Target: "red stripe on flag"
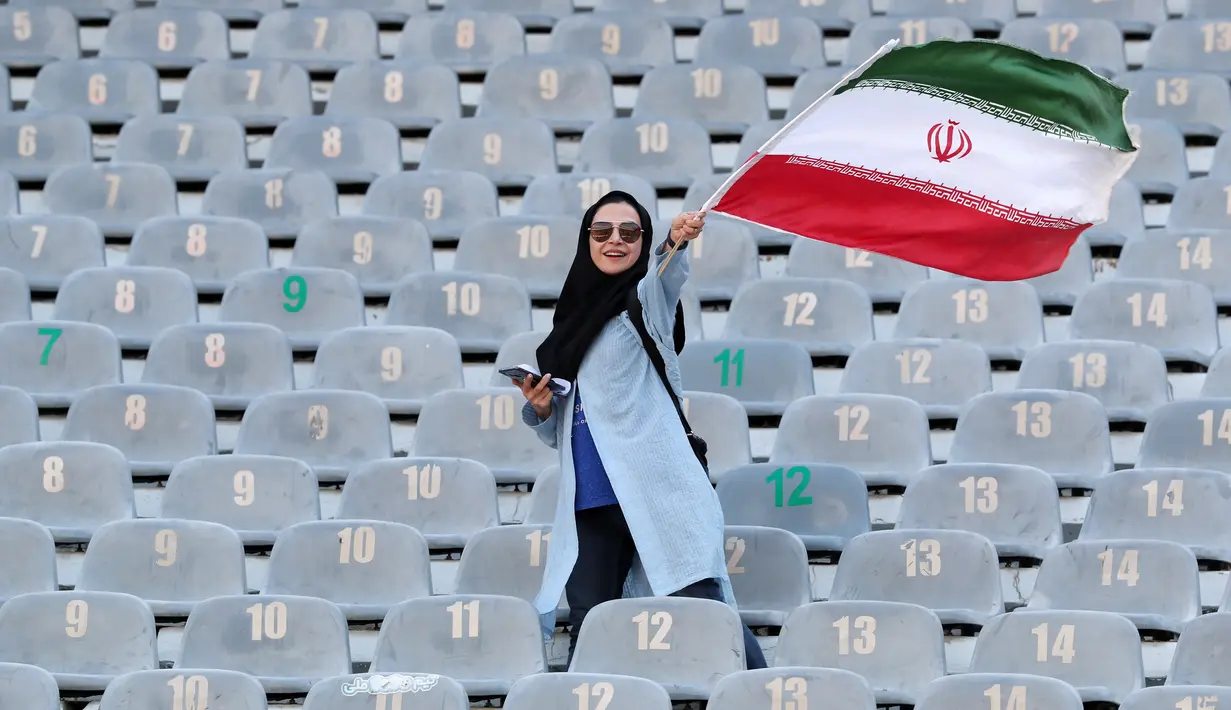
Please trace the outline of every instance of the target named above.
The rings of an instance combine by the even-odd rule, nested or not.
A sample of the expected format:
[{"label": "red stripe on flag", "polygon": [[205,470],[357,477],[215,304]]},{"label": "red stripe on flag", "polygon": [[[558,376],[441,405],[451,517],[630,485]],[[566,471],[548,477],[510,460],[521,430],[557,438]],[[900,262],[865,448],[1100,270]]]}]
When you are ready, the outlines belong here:
[{"label": "red stripe on flag", "polygon": [[1059,228],[1016,223],[940,197],[823,168],[787,163],[790,156],[765,155],[730,187],[713,210],[812,239],[870,251],[980,280],[1007,281],[1030,278],[1059,270],[1073,242],[1090,224]]}]

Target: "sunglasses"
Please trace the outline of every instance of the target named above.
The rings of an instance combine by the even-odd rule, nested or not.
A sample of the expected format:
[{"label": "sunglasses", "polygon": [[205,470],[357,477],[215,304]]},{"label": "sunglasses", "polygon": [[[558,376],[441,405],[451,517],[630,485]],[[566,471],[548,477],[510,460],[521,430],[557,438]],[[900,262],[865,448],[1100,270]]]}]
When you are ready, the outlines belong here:
[{"label": "sunglasses", "polygon": [[609,222],[594,222],[590,229],[591,238],[596,242],[601,243],[608,241],[617,230],[622,242],[626,244],[636,243],[642,237],[642,229],[638,224],[631,222],[624,222],[617,225]]}]

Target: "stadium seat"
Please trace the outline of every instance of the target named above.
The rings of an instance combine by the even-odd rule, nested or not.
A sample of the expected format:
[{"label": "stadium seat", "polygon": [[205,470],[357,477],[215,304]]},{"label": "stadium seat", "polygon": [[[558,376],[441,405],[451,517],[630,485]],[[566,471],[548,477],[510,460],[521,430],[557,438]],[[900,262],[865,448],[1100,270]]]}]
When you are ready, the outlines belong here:
[{"label": "stadium seat", "polygon": [[1100,0],[1039,0],[1037,14],[1041,17],[1079,17],[1109,19],[1115,21],[1125,33],[1150,34],[1156,26],[1166,22],[1168,14],[1165,0],[1131,0],[1124,2],[1105,3]]},{"label": "stadium seat", "polygon": [[434,596],[409,600],[392,607],[382,624],[370,670],[375,673],[385,673],[413,667],[420,672],[444,675],[457,680],[471,696],[506,695],[514,682],[525,676],[547,671],[538,614],[527,601],[510,597],[482,595]]},{"label": "stadium seat", "polygon": [[159,267],[181,271],[189,276],[198,293],[209,294],[222,294],[231,280],[247,271],[269,268],[268,241],[259,224],[242,218],[196,215],[153,218],[142,222],[134,234],[125,265]]},{"label": "stadium seat", "polygon": [[849,38],[844,66],[851,68],[858,66],[869,59],[888,42],[897,39],[904,46],[916,45],[938,39],[969,40],[973,38],[971,26],[964,20],[956,17],[920,17],[916,19],[905,19],[901,17],[874,17],[856,24]]},{"label": "stadium seat", "polygon": [[920,404],[929,418],[956,419],[970,398],[992,389],[991,370],[987,355],[977,344],[955,340],[913,339],[867,342],[852,352],[843,369],[839,392],[844,394],[851,393],[894,395],[911,399]]},{"label": "stadium seat", "polygon": [[949,453],[949,463],[1001,463],[1034,466],[1050,474],[1060,488],[1092,489],[1098,478],[1114,471],[1108,421],[1099,400],[1081,392],[1046,390],[1016,390],[981,394],[971,400],[959,419]]},{"label": "stadium seat", "polygon": [[996,32],[1015,19],[1017,12],[1015,0],[978,0],[974,2],[952,3],[945,0],[890,0],[886,9],[886,14],[899,17],[909,16],[920,17],[958,17],[976,30]]},{"label": "stadium seat", "polygon": [[[1136,186],[1143,195],[1174,195],[1178,188],[1190,179],[1183,134],[1172,124],[1158,119],[1144,119],[1133,122],[1140,131],[1138,156],[1125,178]],[[1211,170],[1216,171],[1219,164],[1217,150]]]},{"label": "stadium seat", "polygon": [[456,338],[463,354],[495,353],[508,337],[531,329],[530,297],[520,282],[508,276],[468,272],[437,272],[410,275],[400,281],[393,291],[385,320],[386,325],[408,325],[434,327],[450,333]]},{"label": "stadium seat", "polygon": [[489,467],[499,484],[531,483],[541,470],[557,461],[556,453],[541,442],[535,432],[521,422],[521,409],[524,399],[512,386],[439,392],[426,400],[420,413],[415,434],[415,455],[419,457],[460,457],[473,459]]},{"label": "stadium seat", "polygon": [[657,197],[654,187],[644,178],[618,173],[571,173],[536,177],[529,185],[523,197],[520,215],[559,215],[581,219],[590,206],[607,193],[613,190],[625,191],[632,195],[653,215],[658,213]]},{"label": "stadium seat", "polygon": [[1227,692],[1224,687],[1216,686],[1164,686],[1148,687],[1134,692],[1124,699],[1120,705],[1125,710],[1153,710],[1159,708],[1173,708],[1178,704],[1191,703],[1195,706],[1205,702],[1207,706],[1211,703],[1217,704],[1220,694]]},{"label": "stadium seat", "polygon": [[82,269],[72,272],[64,281],[56,297],[54,320],[88,322],[107,327],[117,336],[122,347],[144,349],[167,327],[197,322],[197,294],[188,275],[173,269],[137,266],[118,266]]},{"label": "stadium seat", "polygon": [[[362,710],[370,705],[374,695],[377,702],[395,704],[405,710],[468,710],[470,703],[464,689],[453,679],[435,674],[407,673],[388,674],[357,674],[322,679],[314,684],[303,704],[304,710]],[[393,698],[386,702],[385,697]]]},{"label": "stadium seat", "polygon": [[855,283],[863,287],[875,303],[900,302],[907,291],[913,286],[928,279],[928,268],[878,254],[804,238],[798,238],[791,241],[786,273],[793,277],[841,279]]},{"label": "stadium seat", "polygon": [[55,678],[45,670],[32,665],[20,664],[0,663],[0,703],[7,707],[24,708],[28,710],[59,710],[61,706],[59,691]]},{"label": "stadium seat", "polygon": [[122,11],[132,9],[137,0],[10,0],[9,6],[17,8],[39,8],[47,6],[57,6],[70,10],[78,20],[105,20]]},{"label": "stadium seat", "polygon": [[[1083,706],[1081,698],[1077,691],[1067,683],[1043,676],[1013,673],[967,673],[938,679],[928,685],[916,706],[920,710],[972,710],[986,706],[991,698],[996,697],[998,702],[1020,702],[1022,710],[1081,710]],[[1120,707],[1127,708],[1129,700]],[[1135,710],[1147,710],[1139,707]]]},{"label": "stadium seat", "polygon": [[142,374],[142,382],[146,384],[176,385],[197,390],[206,395],[217,410],[242,411],[255,398],[268,393],[287,391],[294,389],[291,347],[285,335],[272,325],[251,323],[210,323],[173,326],[162,331],[151,345]]},{"label": "stadium seat", "polygon": [[[766,120],[752,125],[745,131],[740,141],[734,166],[739,166],[746,162],[771,138],[783,127],[784,121]],[[719,175],[725,179],[726,176]]]},{"label": "stadium seat", "polygon": [[[1226,135],[1219,139],[1215,147],[1213,156],[1209,170],[1209,177],[1228,178],[1231,174],[1231,135]],[[1187,176],[1187,170],[1184,175]]]},{"label": "stadium seat", "polygon": [[681,405],[694,431],[708,442],[707,458],[711,480],[716,481],[728,470],[750,463],[752,458],[747,414],[739,401],[727,395],[707,392],[683,392]]},{"label": "stadium seat", "polygon": [[1216,305],[1211,292],[1204,286],[1194,282],[1148,279],[1118,278],[1093,284],[1078,301],[1069,320],[1069,336],[1073,339],[1101,339],[1133,342],[1156,347],[1167,360],[1208,364],[1219,347],[1219,336],[1216,323]]},{"label": "stadium seat", "polygon": [[230,58],[230,47],[227,21],[219,14],[204,10],[158,8],[143,8],[119,12],[110,21],[99,53],[99,57],[140,60],[162,70],[184,70],[208,60],[225,60]]},{"label": "stadium seat", "polygon": [[357,327],[336,331],[324,339],[315,357],[312,388],[363,391],[379,396],[392,414],[417,414],[427,398],[437,392],[464,387],[460,349],[453,337],[446,332],[431,328],[407,326]]},{"label": "stadium seat", "polygon": [[745,0],[745,14],[752,16],[761,15],[776,16],[786,18],[792,16],[809,19],[815,22],[824,30],[849,31],[854,24],[871,16],[871,5],[869,0],[846,0],[816,4],[804,4],[797,0]]},{"label": "stadium seat", "polygon": [[927,415],[919,404],[905,397],[871,394],[802,396],[791,403],[784,412],[770,458],[770,462],[822,461],[849,467],[860,473],[868,484],[874,486],[907,486],[919,471],[932,463]]},{"label": "stadium seat", "polygon": [[434,240],[457,239],[467,226],[481,220],[498,216],[497,189],[490,179],[479,173],[457,170],[417,170],[377,179],[369,188],[364,200],[363,213],[367,215],[414,219],[422,223]]},{"label": "stadium seat", "polygon": [[786,530],[799,537],[809,552],[840,552],[851,539],[870,530],[866,485],[858,473],[844,466],[827,464],[781,465],[774,463],[753,463],[730,470],[718,480],[717,491],[726,523],[733,526],[756,526]]},{"label": "stadium seat", "polygon": [[117,676],[128,672],[158,668],[154,618],[148,606],[138,598],[127,594],[83,591],[52,591],[23,594],[8,600],[0,609],[0,661],[38,666],[52,673],[60,691],[86,691],[91,694],[101,691]]},{"label": "stadium seat", "polygon": [[1059,270],[1026,280],[1035,288],[1044,307],[1071,307],[1093,281],[1093,271],[1090,244],[1084,236],[1079,235],[1073,243],[1064,262]]},{"label": "stadium seat", "polygon": [[302,67],[288,62],[253,59],[207,62],[192,69],[184,83],[177,113],[191,116],[212,115],[233,117],[247,128],[271,128],[291,117],[311,115],[313,110],[308,74]]},{"label": "stadium seat", "polygon": [[80,116],[64,113],[19,113],[0,113],[0,167],[19,181],[44,181],[59,168],[69,165],[93,162],[92,136],[89,124]]},{"label": "stadium seat", "polygon": [[[499,350],[492,370],[492,374],[488,384],[494,387],[508,387],[511,380],[507,376],[500,374],[499,370],[517,366],[521,364],[529,364],[537,367],[537,349],[548,335],[547,331],[532,331],[515,334],[504,341]],[[741,407],[740,414],[744,416]]]},{"label": "stadium seat", "polygon": [[766,86],[764,77],[756,69],[727,61],[711,61],[658,67],[649,71],[641,81],[632,114],[634,119],[649,120],[670,118],[697,122],[715,134],[743,134],[750,125],[769,120],[769,111],[765,102]]},{"label": "stadium seat", "polygon": [[722,337],[730,339],[751,338],[781,339],[796,342],[805,347],[812,356],[848,356],[858,348],[873,340],[872,303],[863,289],[853,283],[830,279],[779,278],[745,282],[731,303]]},{"label": "stadium seat", "polygon": [[854,70],[850,67],[818,67],[809,70],[798,78],[795,82],[786,116],[789,119],[798,115],[805,109],[832,88],[842,81]]},{"label": "stadium seat", "polygon": [[1170,401],[1171,391],[1165,360],[1156,349],[1141,344],[1106,340],[1073,340],[1041,345],[1031,350],[1022,363],[1016,386],[1021,389],[1077,391],[1090,395],[1101,401],[1109,422],[1144,421],[1155,407]]},{"label": "stadium seat", "polygon": [[427,170],[461,170],[479,173],[491,180],[498,186],[526,186],[537,176],[557,172],[554,134],[544,121],[532,118],[515,118],[475,117],[447,121],[437,125],[429,135],[419,163],[420,167]]},{"label": "stadium seat", "polygon": [[113,160],[120,162],[155,164],[164,167],[174,180],[192,182],[206,182],[220,172],[246,169],[248,164],[243,126],[233,118],[225,116],[192,117],[172,114],[134,118],[124,124],[117,142]]},{"label": "stadium seat", "polygon": [[641,15],[663,17],[675,29],[700,29],[708,20],[722,16],[724,10],[721,0],[596,0],[595,9],[599,12],[622,12]]},{"label": "stadium seat", "polygon": [[365,11],[373,15],[377,22],[381,24],[402,24],[411,16],[425,14],[428,10],[428,0],[300,0],[298,6],[302,8],[314,8],[328,9],[351,8]]},{"label": "stadium seat", "polygon": [[202,703],[227,710],[263,710],[267,707],[264,689],[256,679],[246,673],[211,669],[194,669],[188,672],[176,667],[172,669],[137,671],[119,676],[109,684],[100,701],[99,710],[136,710],[143,707],[159,707],[169,701],[181,700],[200,709]]},{"label": "stadium seat", "polygon": [[1187,18],[1205,18],[1218,19],[1227,17],[1225,6],[1218,0],[1189,0],[1187,10],[1184,16]]},{"label": "stadium seat", "polygon": [[993,618],[983,628],[976,643],[969,671],[975,673],[1021,673],[1051,677],[1067,682],[1078,690],[1083,702],[1120,702],[1132,692],[1144,686],[1140,637],[1133,623],[1119,614],[1095,611],[1020,610]]},{"label": "stadium seat", "polygon": [[1160,119],[1172,123],[1187,137],[1216,138],[1231,127],[1231,89],[1224,78],[1213,74],[1181,72],[1134,71],[1117,77],[1117,83],[1131,92],[1126,105],[1126,117],[1131,122],[1143,119]]},{"label": "stadium seat", "polygon": [[908,530],[963,530],[981,534],[994,544],[1000,557],[1042,559],[1047,552],[1062,541],[1059,500],[1055,481],[1043,471],[1029,466],[987,463],[983,464],[942,464],[923,469],[911,483],[903,497],[897,528]]},{"label": "stadium seat", "polygon": [[713,168],[709,136],[704,127],[694,122],[675,120],[644,121],[630,118],[618,118],[607,121],[595,122],[582,136],[579,158],[573,169],[583,172],[620,172],[644,178],[660,189],[686,189],[696,178],[711,175]]},{"label": "stadium seat", "polygon": [[1231,399],[1219,398],[1201,398],[1168,403],[1159,406],[1149,416],[1139,450],[1137,468],[1191,468],[1215,470],[1231,473],[1231,412]]},{"label": "stadium seat", "polygon": [[1167,226],[1174,229],[1213,230],[1231,230],[1231,216],[1226,208],[1228,190],[1231,190],[1231,179],[1208,177],[1190,180],[1178,189],[1173,200]]},{"label": "stadium seat", "polygon": [[727,570],[739,605],[741,620],[751,626],[781,626],[794,608],[811,602],[811,587],[808,563],[808,552],[799,537],[788,531],[767,527],[735,526],[728,525],[725,529],[725,548],[727,555]]},{"label": "stadium seat", "polygon": [[775,667],[797,666],[848,670],[862,676],[873,689],[877,703],[888,705],[913,705],[930,681],[945,676],[944,631],[937,615],[924,607],[913,604],[883,601],[828,601],[801,606],[792,613],[781,630],[774,663]]},{"label": "stadium seat", "polygon": [[418,65],[403,61],[388,62],[359,62],[345,66],[336,74],[324,116],[342,118],[372,117],[385,120],[402,130],[429,129],[442,121],[460,118],[461,113],[459,80],[455,72],[441,65]]},{"label": "stadium seat", "polygon": [[156,0],[156,6],[161,7],[184,7],[210,10],[220,14],[229,21],[255,23],[265,14],[282,9],[283,5],[282,0]]},{"label": "stadium seat", "polygon": [[[659,684],[645,679],[618,675],[570,673],[546,673],[526,676],[512,685],[502,706],[507,710],[572,710],[581,702],[601,704],[608,710],[669,710],[672,706],[669,695]],[[455,710],[465,710],[461,706]]]},{"label": "stadium seat", "polygon": [[551,525],[499,525],[475,532],[466,543],[457,571],[455,593],[465,595],[500,595],[520,598],[532,603],[541,588],[551,540]]},{"label": "stadium seat", "polygon": [[1124,46],[1124,38],[1119,27],[1110,20],[1073,16],[1069,19],[1060,20],[1038,17],[1017,19],[1006,24],[1000,35],[1000,41],[1030,50],[1046,57],[1053,57],[1079,63],[1106,77],[1124,73],[1127,67]]},{"label": "stadium seat", "polygon": [[321,171],[337,184],[368,184],[379,177],[402,171],[401,140],[398,131],[392,124],[381,119],[369,117],[345,118],[326,116],[295,117],[281,123],[275,131],[264,168]]},{"label": "stadium seat", "polygon": [[[1186,628],[1175,648],[1167,678],[1168,686],[1226,685],[1231,682],[1227,669],[1225,639],[1231,631],[1231,613],[1222,612],[1205,615],[1193,620]],[[1196,689],[1185,688],[1191,692]]]},{"label": "stadium seat", "polygon": [[560,472],[559,466],[552,466],[543,470],[535,480],[531,488],[529,506],[523,522],[527,524],[553,524],[558,503],[559,484]]},{"label": "stadium seat", "polygon": [[1231,256],[1231,241],[1216,234],[1212,236],[1191,232],[1174,232],[1167,230],[1152,230],[1140,239],[1127,243],[1121,253],[1115,274],[1116,278],[1168,279],[1201,283],[1211,290],[1218,305],[1223,306],[1231,305],[1231,284],[1226,284],[1231,275],[1231,266],[1227,263]]},{"label": "stadium seat", "polygon": [[318,219],[305,225],[296,239],[290,265],[297,267],[315,267],[348,271],[358,280],[366,296],[388,296],[399,279],[407,274],[433,271],[431,238],[423,225],[415,220],[355,215]]},{"label": "stadium seat", "polygon": [[516,279],[523,285],[532,298],[557,299],[574,260],[580,223],[579,219],[569,216],[552,217],[530,214],[526,216],[496,217],[472,224],[461,234],[452,268],[464,272],[497,274]]},{"label": "stadium seat", "polygon": [[215,597],[199,603],[192,612],[183,631],[181,655],[176,667],[242,671],[258,678],[267,693],[306,694],[315,680],[351,672],[351,664],[346,620],[337,606],[323,599],[298,596],[266,595],[237,595]]},{"label": "stadium seat", "polygon": [[368,461],[356,467],[348,477],[336,515],[337,520],[377,520],[406,524],[419,531],[432,549],[462,549],[471,536],[484,529],[500,525],[495,480],[486,466],[468,459],[408,457]]},{"label": "stadium seat", "polygon": [[460,12],[507,12],[516,16],[523,25],[529,29],[540,29],[551,28],[559,19],[572,15],[574,11],[571,0],[451,0],[448,10]]},{"label": "stadium seat", "polygon": [[707,708],[714,710],[739,710],[758,706],[767,699],[778,704],[788,697],[794,698],[785,702],[806,703],[808,691],[824,697],[826,706],[841,710],[873,710],[876,706],[874,695],[867,681],[854,673],[844,670],[797,667],[793,668],[770,668],[737,672],[724,677],[716,684]]},{"label": "stadium seat", "polygon": [[31,395],[39,407],[58,409],[67,408],[84,390],[97,385],[119,384],[121,380],[121,352],[119,342],[111,331],[99,325],[62,321],[41,321],[37,322],[15,322],[0,325],[0,360],[6,364],[0,370],[0,386],[10,386],[22,389]]},{"label": "stadium seat", "polygon": [[762,16],[753,18],[737,17],[720,17],[708,20],[703,27],[697,44],[695,61],[703,65],[723,61],[733,61],[751,67],[768,78],[789,78],[798,77],[809,69],[827,65],[821,33],[818,25],[789,17]]},{"label": "stadium seat", "polygon": [[7,425],[0,429],[0,448],[20,443],[35,442],[39,440],[39,414],[37,406],[31,396],[22,390],[14,387],[0,386],[0,417]]},{"label": "stadium seat", "polygon": [[708,340],[690,342],[680,354],[679,362],[684,391],[714,392],[731,396],[740,401],[750,416],[779,416],[789,404],[800,397],[814,393],[811,359],[804,347],[792,342],[765,340]]},{"label": "stadium seat", "polygon": [[553,27],[551,35],[552,51],[574,56],[592,58],[602,61],[616,78],[640,77],[656,67],[669,66],[675,64],[674,37],[672,28],[664,18],[648,13],[614,11],[572,15],[564,18]]},{"label": "stadium seat", "polygon": [[242,542],[234,531],[220,524],[197,521],[149,519],[113,521],[98,528],[90,541],[75,588],[84,591],[117,592],[133,595],[145,600],[156,617],[187,617],[197,602],[216,596],[247,593]]},{"label": "stadium seat", "polygon": [[177,214],[177,199],[175,182],[165,168],[153,164],[133,163],[98,163],[69,165],[57,169],[48,177],[44,189],[45,205],[51,213],[86,217],[97,223],[105,235],[131,235],[143,221],[157,217]]},{"label": "stadium seat", "polygon": [[20,9],[12,5],[0,9],[0,64],[15,68],[35,68],[61,60],[76,60],[80,55],[77,21],[68,10],[55,6],[34,6]]},{"label": "stadium seat", "polygon": [[1042,342],[1044,338],[1041,303],[1037,291],[1029,284],[1018,282],[984,282],[967,279],[954,278],[917,283],[903,298],[893,338],[949,338],[970,341],[983,347],[992,360],[1021,360],[1030,348]]},{"label": "stadium seat", "polygon": [[503,59],[526,54],[525,30],[515,15],[502,12],[433,13],[411,17],[404,26],[397,49],[397,59],[424,64],[442,64],[460,73],[482,73]]},{"label": "stadium seat", "polygon": [[371,520],[325,520],[298,523],[281,531],[270,555],[268,578],[261,593],[269,595],[294,595],[323,598],[337,605],[348,620],[369,622],[383,619],[390,607],[406,599],[430,596],[432,591],[428,546],[422,535],[408,526],[397,523]]},{"label": "stadium seat", "polygon": [[109,522],[135,517],[133,491],[129,466],[121,452],[112,447],[93,443],[60,441],[36,443],[11,443],[0,450],[0,468],[5,494],[0,500],[0,516],[31,520],[47,527],[57,543],[83,543],[89,541],[96,529]]},{"label": "stadium seat", "polygon": [[331,333],[339,329],[365,325],[364,298],[359,282],[350,273],[337,269],[309,267],[287,269],[269,269],[246,272],[234,278],[226,288],[218,315],[220,322],[246,322],[271,324],[287,334],[293,348],[301,350],[313,350]]},{"label": "stadium seat", "polygon": [[0,323],[19,321],[28,321],[31,317],[31,303],[30,290],[22,274],[9,268],[0,267]]},{"label": "stadium seat", "polygon": [[1231,397],[1231,349],[1223,349],[1216,354],[1204,378],[1200,396],[1205,398],[1216,397]]},{"label": "stadium seat", "polygon": [[[755,283],[759,276],[759,262],[757,246],[748,227],[731,219],[707,223],[702,234],[690,243],[688,250],[690,266],[689,283],[701,300],[732,300],[743,284]],[[656,242],[660,243],[665,240],[670,230],[670,220],[663,220],[655,226]],[[805,306],[800,302],[800,314]]]},{"label": "stadium seat", "polygon": [[529,118],[542,120],[555,130],[582,131],[593,122],[612,118],[615,114],[611,76],[604,64],[596,59],[558,54],[536,54],[510,57],[492,66],[487,72],[476,116],[487,118]]},{"label": "stadium seat", "polygon": [[1207,72],[1231,79],[1231,26],[1224,23],[1212,23],[1196,19],[1166,21],[1159,24],[1152,35],[1144,66],[1147,70]]},{"label": "stadium seat", "polygon": [[268,456],[230,455],[197,457],[183,461],[173,469],[162,498],[161,517],[216,522],[234,529],[246,545],[272,546],[279,531],[298,522],[321,519],[317,477],[308,465],[299,460]]},{"label": "stadium seat", "polygon": [[687,342],[703,339],[703,327],[700,302],[695,289],[692,285],[686,282],[681,290],[680,297],[680,302],[683,310]]},{"label": "stadium seat", "polygon": [[310,72],[332,72],[352,62],[379,59],[377,23],[369,13],[348,7],[343,9],[301,8],[270,12],[262,17],[253,36],[250,54],[253,58],[290,61],[300,65]]},{"label": "stadium seat", "polygon": [[331,483],[344,481],[350,469],[363,462],[393,456],[387,409],[379,398],[364,392],[314,389],[309,390],[268,394],[255,399],[245,411],[235,447],[235,453],[293,457],[310,465],[321,482]]},{"label": "stadium seat", "polygon": [[[55,558],[55,543],[49,529],[36,521],[14,518],[0,518],[0,534],[4,535],[6,546],[0,553],[0,603],[20,594],[58,590],[57,573]],[[5,668],[0,667],[0,688],[4,687],[9,678]],[[0,689],[0,703],[16,700]]]},{"label": "stadium seat", "polygon": [[60,60],[45,65],[39,70],[26,107],[27,112],[45,111],[80,115],[93,124],[119,124],[133,117],[153,115],[160,112],[160,98],[157,72],[147,64],[134,60],[93,58]]},{"label": "stadium seat", "polygon": [[[76,270],[104,266],[104,238],[96,224],[86,218],[60,215],[9,216],[0,222],[0,272],[22,275],[30,290],[51,291],[58,290],[63,280]],[[7,280],[1,274],[0,282]],[[10,276],[15,284],[17,278]],[[0,308],[1,315],[6,309]]]}]

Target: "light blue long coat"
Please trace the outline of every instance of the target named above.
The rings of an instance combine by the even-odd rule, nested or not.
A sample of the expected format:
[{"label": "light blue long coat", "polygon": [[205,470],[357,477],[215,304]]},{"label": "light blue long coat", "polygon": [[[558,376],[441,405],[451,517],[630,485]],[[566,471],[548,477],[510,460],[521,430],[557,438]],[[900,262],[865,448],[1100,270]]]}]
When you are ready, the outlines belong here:
[{"label": "light blue long coat", "polygon": [[[624,597],[666,596],[702,579],[719,578],[726,602],[735,605],[726,569],[723,516],[715,490],[691,449],[679,418],[626,312],[606,324],[584,358],[577,377],[577,387],[585,392],[585,409],[591,433],[639,553],[625,586]],[[547,629],[554,625],[554,614],[579,553],[574,512],[576,485],[571,443],[572,417],[558,415],[574,411],[573,392],[566,397],[554,397],[552,415],[541,421],[528,402],[522,410],[523,421],[548,445],[559,450],[561,471],[555,520],[542,585],[534,603]],[[675,392],[682,392],[678,359],[673,346],[673,330],[681,289],[689,274],[687,250],[678,250],[660,278],[657,272],[666,250],[661,246],[652,252],[648,273],[637,286],[647,329],[657,344]]]}]

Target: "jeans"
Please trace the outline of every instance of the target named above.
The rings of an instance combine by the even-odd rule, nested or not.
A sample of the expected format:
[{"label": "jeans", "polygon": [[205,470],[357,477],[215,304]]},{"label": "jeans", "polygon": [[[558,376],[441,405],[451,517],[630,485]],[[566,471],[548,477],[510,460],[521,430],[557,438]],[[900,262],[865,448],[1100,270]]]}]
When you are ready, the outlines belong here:
[{"label": "jeans", "polygon": [[[578,540],[578,558],[566,586],[566,595],[569,607],[570,638],[569,657],[570,666],[582,623],[591,608],[604,602],[621,598],[625,580],[631,568],[636,552],[635,544],[619,505],[608,505],[577,511],[575,515]],[[707,599],[723,602],[719,580],[711,578],[695,582],[670,596]],[[744,626],[745,657],[747,669],[767,668],[767,664],[761,648],[751,630]]]}]

